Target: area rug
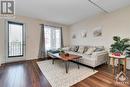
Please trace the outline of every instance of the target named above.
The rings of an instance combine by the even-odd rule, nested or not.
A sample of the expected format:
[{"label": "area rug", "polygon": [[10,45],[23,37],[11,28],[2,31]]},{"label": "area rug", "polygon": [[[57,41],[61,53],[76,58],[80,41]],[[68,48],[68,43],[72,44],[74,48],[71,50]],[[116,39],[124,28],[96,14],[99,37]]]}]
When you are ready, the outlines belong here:
[{"label": "area rug", "polygon": [[78,82],[79,82],[84,79],[96,73],[98,71],[94,71],[93,69],[83,66],[80,65],[80,66],[79,70],[77,64],[70,62],[69,69],[68,73],[66,73],[65,69],[65,65],[63,61],[59,60],[55,60],[55,62],[56,63],[52,64],[52,60],[45,60],[47,61],[43,61],[37,62],[37,63],[40,69],[44,75],[51,85],[53,87],[69,87],[77,83]]}]

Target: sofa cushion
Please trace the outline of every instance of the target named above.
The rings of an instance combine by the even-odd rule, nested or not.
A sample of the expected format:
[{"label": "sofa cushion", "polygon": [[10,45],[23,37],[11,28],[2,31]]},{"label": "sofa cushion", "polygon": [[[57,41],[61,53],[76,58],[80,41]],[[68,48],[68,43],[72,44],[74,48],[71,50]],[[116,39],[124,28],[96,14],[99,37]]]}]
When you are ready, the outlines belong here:
[{"label": "sofa cushion", "polygon": [[90,58],[84,58],[84,57],[80,59],[80,63],[93,67],[97,66],[95,64],[95,60],[94,60]]},{"label": "sofa cushion", "polygon": [[86,53],[85,51],[85,54],[90,55],[94,52],[96,48],[94,47],[90,47],[87,51]]},{"label": "sofa cushion", "polygon": [[80,46],[77,52],[82,53],[84,52],[84,47],[82,46]]},{"label": "sofa cushion", "polygon": [[97,52],[105,50],[104,47],[105,46],[98,46],[97,48],[96,46],[95,52]]},{"label": "sofa cushion", "polygon": [[83,54],[83,58],[90,59],[91,61],[91,58],[92,60],[91,55]]},{"label": "sofa cushion", "polygon": [[83,54],[81,53],[69,51],[66,51],[66,53],[72,54],[80,56],[83,56]]}]

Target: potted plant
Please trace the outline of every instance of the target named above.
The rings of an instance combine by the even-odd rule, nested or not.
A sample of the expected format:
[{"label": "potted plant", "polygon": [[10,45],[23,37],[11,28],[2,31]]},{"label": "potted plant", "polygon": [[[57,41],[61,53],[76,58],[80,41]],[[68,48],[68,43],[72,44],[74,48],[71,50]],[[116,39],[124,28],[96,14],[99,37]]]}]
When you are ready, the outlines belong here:
[{"label": "potted plant", "polygon": [[59,55],[61,55],[65,53],[63,49],[61,48],[59,48]]},{"label": "potted plant", "polygon": [[129,40],[130,42],[130,39],[128,38],[124,38],[122,39],[118,36],[114,36],[113,38],[114,42],[111,46],[110,51],[111,52],[115,55],[118,56],[122,55],[126,49],[126,48],[130,47]]}]

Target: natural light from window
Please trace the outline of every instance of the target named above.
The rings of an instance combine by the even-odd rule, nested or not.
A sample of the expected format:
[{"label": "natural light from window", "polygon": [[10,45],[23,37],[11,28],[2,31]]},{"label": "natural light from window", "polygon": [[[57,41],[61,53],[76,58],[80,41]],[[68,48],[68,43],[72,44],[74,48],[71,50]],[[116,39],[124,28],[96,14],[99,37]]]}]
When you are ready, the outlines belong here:
[{"label": "natural light from window", "polygon": [[57,27],[48,26],[44,26],[45,32],[44,30],[45,34],[45,49],[48,50],[57,49],[61,47],[61,28]]}]

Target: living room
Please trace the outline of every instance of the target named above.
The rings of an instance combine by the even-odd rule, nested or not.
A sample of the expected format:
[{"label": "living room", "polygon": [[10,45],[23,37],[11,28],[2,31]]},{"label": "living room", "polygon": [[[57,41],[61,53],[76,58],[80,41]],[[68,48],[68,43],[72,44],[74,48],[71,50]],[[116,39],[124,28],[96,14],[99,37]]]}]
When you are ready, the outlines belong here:
[{"label": "living room", "polygon": [[[31,1],[33,2],[23,0],[15,1],[12,0],[13,6],[10,10],[14,7],[13,13],[3,13],[7,10],[2,10],[2,6],[1,9],[0,18],[0,66],[0,87],[129,87],[130,85],[129,78],[130,80],[130,58],[126,56],[127,54],[126,50],[129,50],[130,45],[129,44],[130,34],[129,36],[130,28],[130,1],[128,0],[85,0],[87,1],[81,0],[73,1],[67,0],[57,0],[55,1],[47,0]],[[11,2],[6,2],[7,0],[5,2],[1,2],[1,6]],[[119,78],[118,77],[121,73],[123,76]],[[37,8],[39,10],[33,10]]]}]

